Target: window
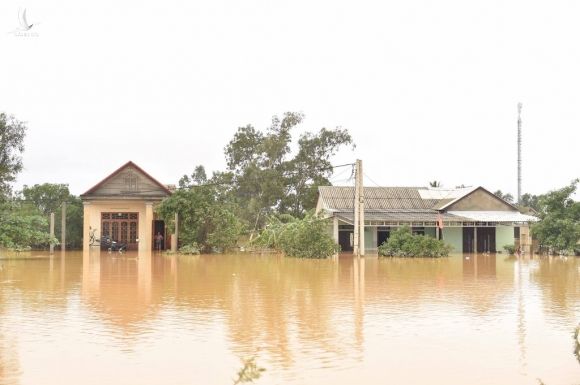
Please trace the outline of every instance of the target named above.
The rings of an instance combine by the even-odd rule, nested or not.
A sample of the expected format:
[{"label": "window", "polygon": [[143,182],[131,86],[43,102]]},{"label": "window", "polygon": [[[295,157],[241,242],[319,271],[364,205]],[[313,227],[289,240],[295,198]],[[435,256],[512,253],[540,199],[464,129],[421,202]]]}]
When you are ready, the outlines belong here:
[{"label": "window", "polygon": [[412,234],[415,235],[425,235],[425,228],[423,227],[412,227]]}]

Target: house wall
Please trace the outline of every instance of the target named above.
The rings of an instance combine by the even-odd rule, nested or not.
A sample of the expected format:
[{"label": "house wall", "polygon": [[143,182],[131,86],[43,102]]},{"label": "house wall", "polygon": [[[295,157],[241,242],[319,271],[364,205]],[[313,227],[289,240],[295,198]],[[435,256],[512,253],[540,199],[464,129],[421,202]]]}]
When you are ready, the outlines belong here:
[{"label": "house wall", "polygon": [[459,253],[463,252],[463,231],[461,227],[447,227],[442,229],[442,240],[453,247],[452,252]]},{"label": "house wall", "polygon": [[365,227],[365,251],[376,251],[377,249],[377,227]]},{"label": "house wall", "polygon": [[430,237],[436,238],[436,228],[434,227],[425,227],[425,235],[432,236]]},{"label": "house wall", "polygon": [[144,251],[151,250],[152,246],[152,228],[154,216],[153,215],[153,202],[139,200],[131,201],[83,201],[84,209],[83,240],[83,247],[84,251],[90,251],[90,237],[89,228],[96,229],[96,235],[99,239],[101,235],[101,212],[135,212],[139,214],[138,230],[139,246],[138,251]]},{"label": "house wall", "polygon": [[479,189],[466,196],[454,204],[447,208],[447,211],[516,211],[515,209],[496,196],[481,189]]},{"label": "house wall", "polygon": [[97,189],[90,194],[93,196],[101,196],[122,195],[131,194],[131,196],[146,196],[150,197],[153,196],[164,197],[168,194],[150,179],[146,177],[133,167],[128,166]]},{"label": "house wall", "polygon": [[507,245],[514,245],[515,241],[514,234],[514,228],[511,226],[496,226],[496,250],[502,252],[504,252],[503,246]]}]

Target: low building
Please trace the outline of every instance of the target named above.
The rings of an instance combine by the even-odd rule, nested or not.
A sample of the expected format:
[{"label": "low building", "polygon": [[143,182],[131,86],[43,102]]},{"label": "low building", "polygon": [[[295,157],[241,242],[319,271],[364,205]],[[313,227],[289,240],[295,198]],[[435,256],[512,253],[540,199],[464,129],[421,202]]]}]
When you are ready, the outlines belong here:
[{"label": "low building", "polygon": [[104,237],[126,244],[128,250],[148,251],[154,247],[154,235],[160,233],[168,240],[164,222],[156,219],[153,207],[166,197],[171,195],[169,188],[159,182],[134,163],[130,161],[118,169],[81,195],[84,207],[83,248],[86,252],[93,246],[99,246],[99,241]]},{"label": "low building", "polygon": [[[401,226],[409,226],[415,234],[429,235],[443,240],[452,246],[454,252],[488,252],[503,251],[503,246],[516,244],[516,235],[520,238],[520,245],[525,248],[531,244],[529,233],[529,223],[537,220],[534,216],[521,214],[517,207],[502,199],[482,187],[449,189],[441,188],[395,187],[364,187],[364,243],[366,251],[376,253],[379,245],[388,239],[392,230]],[[340,245],[343,251],[352,251],[353,247],[354,219],[354,187],[332,186],[319,187],[319,196],[316,210],[332,220],[333,237]]]}]

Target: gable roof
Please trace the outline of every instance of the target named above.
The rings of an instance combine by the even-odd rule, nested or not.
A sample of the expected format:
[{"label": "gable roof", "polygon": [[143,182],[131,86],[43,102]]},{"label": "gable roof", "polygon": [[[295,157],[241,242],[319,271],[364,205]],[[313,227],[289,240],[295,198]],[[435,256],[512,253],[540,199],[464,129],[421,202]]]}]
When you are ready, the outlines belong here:
[{"label": "gable roof", "polygon": [[[365,211],[375,211],[409,209],[422,210],[430,209],[436,210],[438,206],[454,201],[459,197],[463,197],[474,190],[473,188],[446,189],[442,188],[412,187],[370,187],[364,186]],[[354,208],[354,187],[350,186],[319,186],[319,198],[321,201],[321,208],[327,211],[352,211]]]},{"label": "gable roof", "polygon": [[[492,196],[514,210],[518,209],[514,206],[480,186],[451,189],[419,187],[365,187],[364,191],[365,211],[408,210],[429,210],[444,211],[476,191],[481,190]],[[320,208],[330,212],[345,212],[354,210],[354,186],[319,186],[319,192]]]},{"label": "gable roof", "polygon": [[172,193],[167,187],[158,181],[133,162],[129,161],[123,165],[116,170],[84,193],[79,196],[84,197],[90,195],[94,193],[106,183],[122,172],[124,170],[129,167],[131,167],[135,169],[159,188],[168,195],[171,195]]},{"label": "gable roof", "polygon": [[497,200],[506,205],[510,207],[515,211],[519,211],[517,207],[503,199],[499,197],[483,187],[479,186],[474,188],[462,195],[454,199],[443,204],[436,208],[438,210],[445,210],[462,200],[468,196],[479,190],[483,191]]}]

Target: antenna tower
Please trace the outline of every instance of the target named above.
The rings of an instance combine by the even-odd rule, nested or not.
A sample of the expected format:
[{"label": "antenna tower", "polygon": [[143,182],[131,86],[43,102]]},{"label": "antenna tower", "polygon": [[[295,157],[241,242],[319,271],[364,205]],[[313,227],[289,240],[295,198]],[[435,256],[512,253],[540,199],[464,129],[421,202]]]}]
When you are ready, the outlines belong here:
[{"label": "antenna tower", "polygon": [[517,137],[517,202],[520,203],[521,201],[521,196],[522,188],[521,190],[522,176],[521,170],[522,164],[521,150],[522,140],[522,124],[521,115],[522,105],[521,101],[518,105],[518,117],[517,124],[518,128]]}]

